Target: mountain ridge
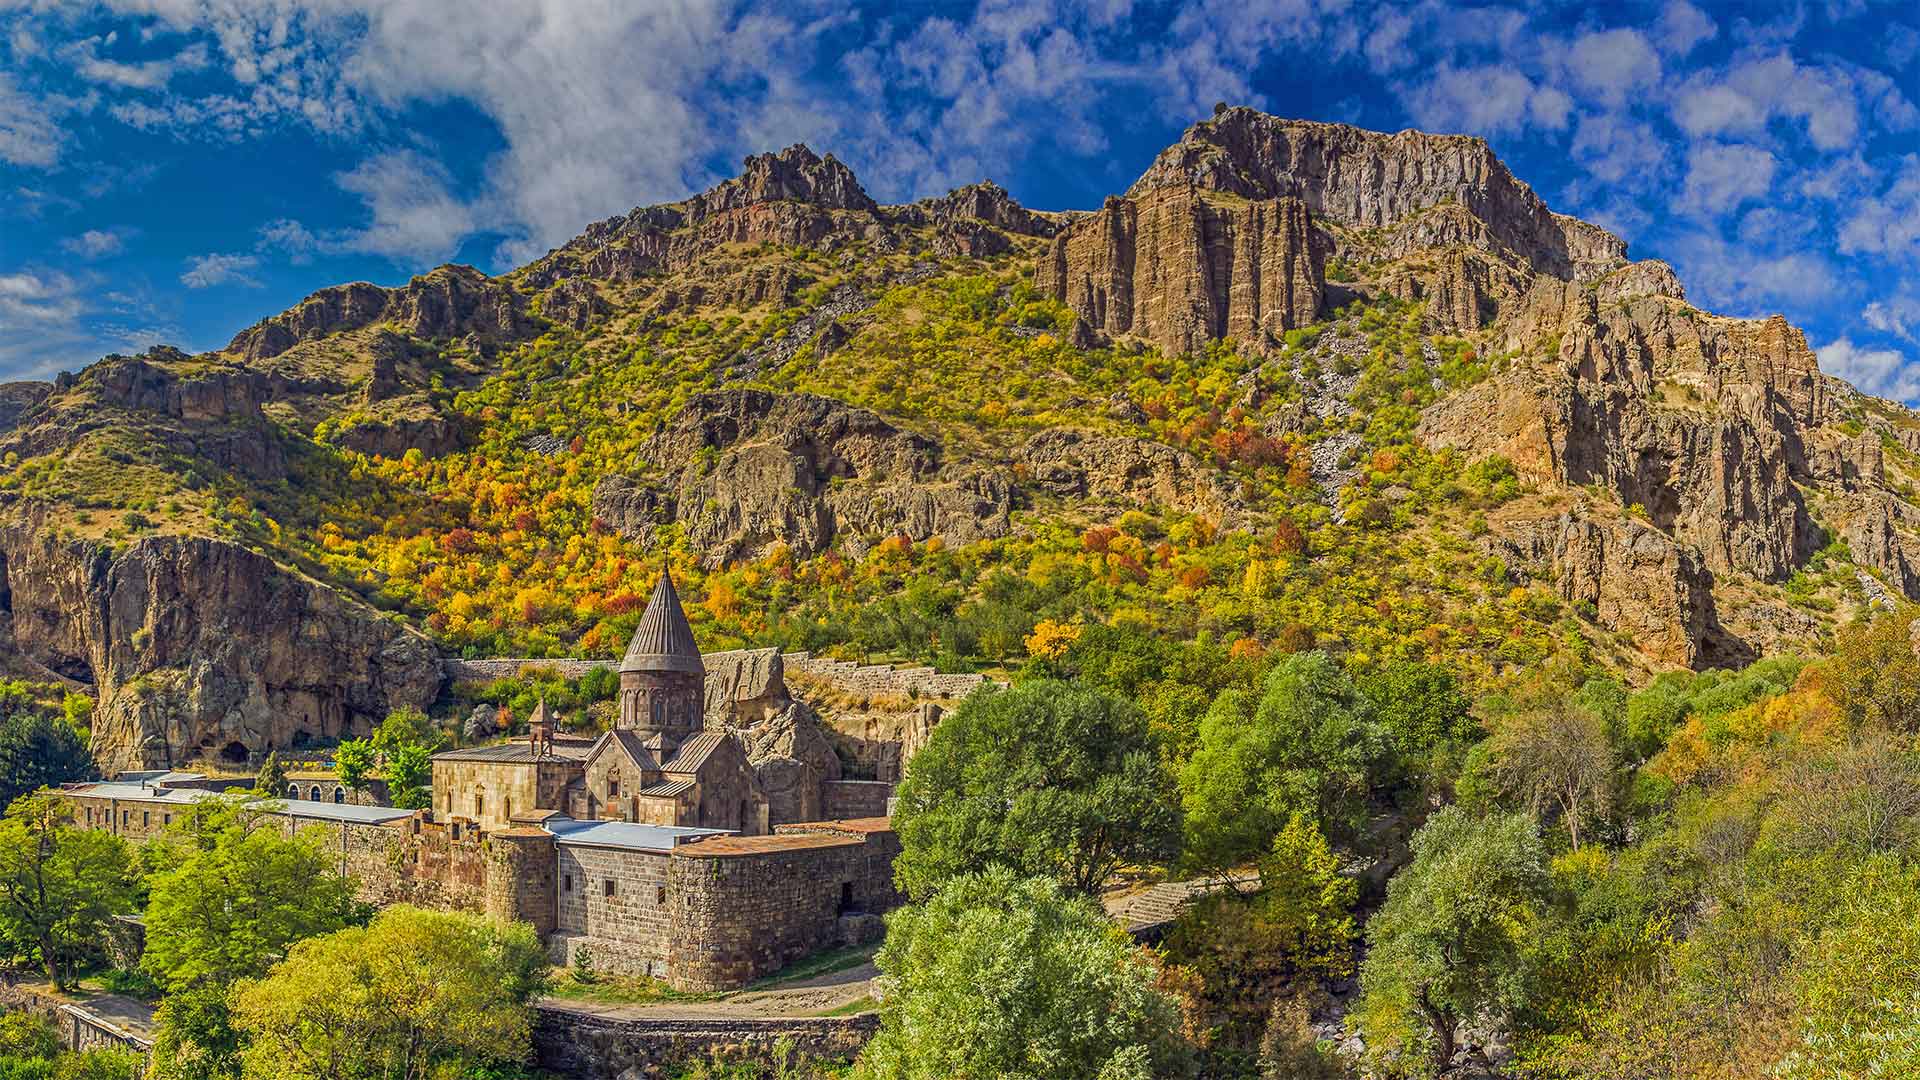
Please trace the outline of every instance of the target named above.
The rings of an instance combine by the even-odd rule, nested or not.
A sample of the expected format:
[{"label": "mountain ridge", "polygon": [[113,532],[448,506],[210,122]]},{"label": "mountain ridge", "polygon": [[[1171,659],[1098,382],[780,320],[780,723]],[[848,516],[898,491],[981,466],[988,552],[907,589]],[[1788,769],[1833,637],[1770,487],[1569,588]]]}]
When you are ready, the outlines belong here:
[{"label": "mountain ridge", "polygon": [[[5,640],[22,665],[91,682],[102,696],[102,756],[126,764],[335,736],[426,693],[425,633],[455,650],[473,625],[590,652],[623,616],[582,602],[466,615],[404,574],[455,573],[513,543],[537,569],[552,546],[590,544],[619,565],[673,551],[721,582],[742,567],[873,559],[891,540],[1025,549],[1060,527],[1097,534],[1129,509],[1200,518],[1237,544],[1307,528],[1301,573],[1367,536],[1485,559],[1508,581],[1580,612],[1570,635],[1627,670],[1722,664],[1816,643],[1846,611],[1870,602],[1863,581],[1920,596],[1920,517],[1909,496],[1920,469],[1920,417],[1832,378],[1785,319],[1741,320],[1699,312],[1665,262],[1629,260],[1624,239],[1552,210],[1477,137],[1357,129],[1223,107],[1157,156],[1136,182],[1092,211],[1031,211],[989,181],[895,207],[875,203],[844,163],[800,145],[747,158],[741,174],[685,199],[604,219],[541,258],[499,276],[442,266],[398,287],[335,285],[241,331],[223,351],[110,357],[45,389],[22,390],[0,437],[4,564],[76,582],[65,594],[7,588]],[[264,585],[339,612],[350,655],[278,668],[206,644],[180,621],[248,626],[249,595],[130,585],[134,567],[188,560],[171,581],[235,580],[224,566],[265,554]],[[1197,600],[1220,588],[1158,541],[1137,555],[1087,548],[1132,587],[1164,575]],[[489,523],[497,492],[467,489],[436,463],[456,460],[546,492],[519,527]],[[1480,511],[1425,486],[1466,467],[1519,484]],[[755,640],[750,622],[722,607],[704,626],[730,643]],[[394,664],[369,696],[333,674]],[[1434,611],[1473,629],[1433,581]]]}]

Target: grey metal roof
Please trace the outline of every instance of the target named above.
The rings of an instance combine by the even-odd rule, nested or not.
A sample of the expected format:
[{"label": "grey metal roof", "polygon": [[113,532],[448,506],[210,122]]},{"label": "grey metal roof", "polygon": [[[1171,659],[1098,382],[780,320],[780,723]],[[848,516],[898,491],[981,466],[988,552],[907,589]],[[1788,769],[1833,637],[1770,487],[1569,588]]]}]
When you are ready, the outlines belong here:
[{"label": "grey metal roof", "polygon": [[549,821],[545,826],[559,844],[661,852],[670,852],[677,846],[714,836],[729,835],[728,831],[608,821],[582,821],[564,819]]},{"label": "grey metal roof", "polygon": [[664,569],[635,631],[620,667],[621,672],[682,672],[704,676],[704,668],[697,645],[669,574]]},{"label": "grey metal roof", "polygon": [[[257,800],[276,806],[275,812],[298,818],[356,823],[379,824],[408,817],[413,811],[389,807],[379,807],[266,797]],[[88,797],[110,798],[122,801],[165,804],[171,806],[191,805],[204,799],[219,797],[220,793],[199,789],[156,789],[135,783],[103,782],[67,789],[70,794]]]},{"label": "grey metal roof", "polygon": [[678,781],[668,781],[652,785],[644,788],[638,793],[643,796],[654,797],[670,797],[680,795],[691,789],[695,786],[695,782],[690,780],[680,780]]}]

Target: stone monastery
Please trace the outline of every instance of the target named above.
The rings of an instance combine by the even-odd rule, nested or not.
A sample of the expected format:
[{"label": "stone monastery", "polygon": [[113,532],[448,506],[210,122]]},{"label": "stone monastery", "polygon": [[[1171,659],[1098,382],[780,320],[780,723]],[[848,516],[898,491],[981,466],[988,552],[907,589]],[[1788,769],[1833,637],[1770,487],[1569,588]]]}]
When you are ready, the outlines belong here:
[{"label": "stone monastery", "polygon": [[[706,724],[704,665],[671,579],[662,574],[620,666],[620,705],[615,728],[592,740],[560,734],[543,702],[522,741],[443,752],[433,759],[433,806],[421,811],[348,804],[336,788],[332,801],[301,799],[297,783],[273,814],[284,830],[321,828],[343,871],[358,879],[364,897],[376,903],[414,903],[528,922],[543,936],[556,963],[591,963],[597,970],[653,975],[687,991],[731,989],[767,976],[815,950],[876,939],[882,914],[900,901],[891,879],[898,842],[886,817],[780,824],[770,820],[769,801],[735,734]],[[137,839],[153,835],[218,785],[192,773],[139,773],[65,788],[80,823]]]}]

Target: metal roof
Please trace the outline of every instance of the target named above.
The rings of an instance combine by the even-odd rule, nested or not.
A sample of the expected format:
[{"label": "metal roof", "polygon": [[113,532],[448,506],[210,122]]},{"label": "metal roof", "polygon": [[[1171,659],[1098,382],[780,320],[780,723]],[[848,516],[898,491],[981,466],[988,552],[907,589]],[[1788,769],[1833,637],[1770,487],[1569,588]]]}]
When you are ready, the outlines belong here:
[{"label": "metal roof", "polygon": [[684,844],[695,843],[710,837],[731,835],[728,831],[609,821],[581,821],[567,819],[548,821],[545,826],[559,844],[660,852],[667,853]]},{"label": "metal roof", "polygon": [[646,787],[640,790],[639,795],[653,797],[670,797],[680,795],[691,789],[695,786],[694,781],[686,780],[663,782]]},{"label": "metal roof", "polygon": [[[272,812],[298,818],[369,824],[382,824],[410,816],[413,811],[390,807],[379,807],[266,797],[256,800],[276,807]],[[68,794],[133,802],[156,803],[172,806],[189,805],[221,794],[201,789],[155,789],[142,784],[118,782],[102,782],[66,789]]]},{"label": "metal roof", "polygon": [[730,736],[727,732],[707,730],[694,735],[681,744],[673,757],[662,765],[662,771],[677,773],[697,773],[712,755]]},{"label": "metal roof", "polygon": [[621,672],[680,672],[704,676],[704,667],[691,629],[668,572],[663,570],[619,668]]},{"label": "metal roof", "polygon": [[552,745],[551,753],[536,755],[530,743],[524,738],[497,744],[444,751],[432,756],[434,760],[487,762],[511,764],[526,764],[557,759],[575,761],[585,761],[595,744],[589,741],[556,737]]}]

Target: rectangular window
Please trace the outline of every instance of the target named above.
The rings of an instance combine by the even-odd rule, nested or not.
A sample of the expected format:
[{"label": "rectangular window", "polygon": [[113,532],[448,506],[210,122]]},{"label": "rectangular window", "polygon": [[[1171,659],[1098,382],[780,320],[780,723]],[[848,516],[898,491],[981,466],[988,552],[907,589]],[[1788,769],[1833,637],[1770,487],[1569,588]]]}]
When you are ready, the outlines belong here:
[{"label": "rectangular window", "polygon": [[129,825],[130,811],[123,809],[122,814],[121,823],[123,827]]},{"label": "rectangular window", "polygon": [[150,812],[143,811],[142,820],[142,825],[144,829],[150,827]]},{"label": "rectangular window", "polygon": [[563,891],[569,892],[573,891],[573,880],[571,874],[567,874],[563,876]]},{"label": "rectangular window", "polygon": [[657,903],[660,905],[665,905],[667,898],[667,890],[665,886],[659,886],[657,889]]},{"label": "rectangular window", "polygon": [[606,879],[604,882],[604,895],[609,898],[616,896],[616,884],[614,879]]},{"label": "rectangular window", "polygon": [[474,814],[476,818],[482,817],[484,813],[484,796],[476,795],[474,799]]}]

